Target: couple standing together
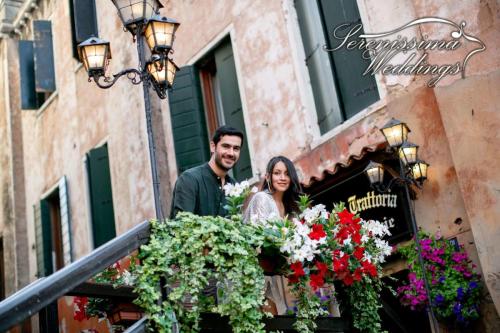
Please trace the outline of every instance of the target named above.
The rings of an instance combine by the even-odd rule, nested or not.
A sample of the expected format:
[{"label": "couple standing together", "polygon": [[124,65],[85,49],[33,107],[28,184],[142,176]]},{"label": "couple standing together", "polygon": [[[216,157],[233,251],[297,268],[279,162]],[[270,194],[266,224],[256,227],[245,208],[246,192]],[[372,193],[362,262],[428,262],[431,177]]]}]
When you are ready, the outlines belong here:
[{"label": "couple standing together", "polygon": [[[177,180],[174,188],[170,218],[174,218],[179,211],[191,212],[200,216],[226,216],[224,207],[226,203],[223,187],[226,183],[235,183],[228,173],[238,161],[243,143],[244,137],[242,132],[232,127],[222,126],[216,130],[210,143],[211,158],[207,163],[184,171]],[[263,220],[280,218],[297,213],[298,209],[297,202],[301,193],[301,189],[296,170],[293,164],[288,158],[281,156],[275,156],[267,163],[265,178],[259,192],[254,195],[246,206],[243,214],[245,223],[256,222]],[[266,296],[275,303],[277,314],[283,314],[287,307],[284,295],[284,286],[282,278],[278,277],[267,279]]]}]

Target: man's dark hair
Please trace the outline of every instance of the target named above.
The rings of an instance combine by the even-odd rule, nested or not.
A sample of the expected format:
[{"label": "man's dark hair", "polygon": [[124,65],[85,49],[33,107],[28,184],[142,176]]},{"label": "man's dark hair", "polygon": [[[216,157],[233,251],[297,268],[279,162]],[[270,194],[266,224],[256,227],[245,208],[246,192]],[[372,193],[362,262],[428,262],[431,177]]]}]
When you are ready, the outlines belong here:
[{"label": "man's dark hair", "polygon": [[212,140],[216,146],[223,136],[228,135],[233,136],[237,136],[241,138],[241,145],[243,146],[244,137],[243,132],[235,128],[230,126],[225,125],[216,129],[212,139]]}]

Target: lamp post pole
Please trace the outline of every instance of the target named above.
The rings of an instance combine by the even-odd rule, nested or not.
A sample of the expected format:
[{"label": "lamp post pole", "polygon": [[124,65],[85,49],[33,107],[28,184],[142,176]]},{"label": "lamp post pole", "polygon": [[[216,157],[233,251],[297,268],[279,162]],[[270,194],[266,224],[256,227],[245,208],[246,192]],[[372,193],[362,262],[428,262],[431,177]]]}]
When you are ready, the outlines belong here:
[{"label": "lamp post pole", "polygon": [[[159,220],[163,220],[164,216],[162,206],[160,191],[160,183],[158,175],[156,153],[156,148],[152,124],[152,116],[150,94],[149,95],[150,80],[143,80],[143,92],[146,121],[148,140],[150,162],[152,179],[155,210],[156,218]],[[144,38],[141,33],[143,29],[143,25],[139,24],[137,27],[137,49],[140,67],[141,68],[145,68],[146,62],[144,43]]]},{"label": "lamp post pole", "polygon": [[[164,6],[157,0],[138,0],[134,2],[127,0],[113,0],[125,28],[133,35],[136,42],[139,66],[138,68],[128,68],[110,76],[106,76],[106,70],[111,58],[110,43],[96,37],[91,37],[78,45],[78,51],[79,57],[87,71],[89,76],[89,82],[94,81],[98,87],[105,89],[112,87],[120,77],[126,76],[132,84],[137,85],[142,82],[143,86],[143,94],[148,142],[155,211],[157,220],[163,220],[165,216],[162,207],[156,152],[155,137],[153,131],[150,90],[151,86],[161,99],[167,98],[167,89],[171,88],[175,77],[175,73],[179,69],[169,57],[172,51],[175,32],[180,24],[176,20],[160,16],[158,9]],[[151,58],[146,61],[146,41],[151,51]]]},{"label": "lamp post pole", "polygon": [[[422,275],[428,299],[429,305],[427,308],[428,315],[430,316],[431,322],[431,328],[432,332],[436,333],[440,333],[439,325],[437,321],[433,310],[429,284],[427,279],[424,261],[422,255],[420,241],[418,233],[418,229],[415,216],[414,210],[412,204],[407,181],[403,181],[404,185],[403,185],[406,197],[410,207],[409,206],[411,223],[415,239],[418,257],[419,264],[422,271]],[[399,170],[401,179],[406,179],[406,176],[404,174],[404,166],[399,156],[398,159],[400,166]]]}]

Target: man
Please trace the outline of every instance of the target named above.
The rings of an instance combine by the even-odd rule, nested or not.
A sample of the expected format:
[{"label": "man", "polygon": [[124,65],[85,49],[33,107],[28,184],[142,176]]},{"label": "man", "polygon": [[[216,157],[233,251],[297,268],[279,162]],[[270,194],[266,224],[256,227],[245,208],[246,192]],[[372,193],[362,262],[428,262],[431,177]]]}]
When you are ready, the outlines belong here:
[{"label": "man", "polygon": [[179,211],[191,212],[197,215],[204,216],[224,216],[226,213],[224,208],[225,202],[225,198],[223,187],[226,183],[234,183],[234,180],[230,177],[227,174],[239,159],[244,137],[242,132],[232,127],[226,126],[222,126],[216,130],[210,143],[211,158],[208,163],[184,171],[177,180],[174,188],[170,218],[174,218]]}]

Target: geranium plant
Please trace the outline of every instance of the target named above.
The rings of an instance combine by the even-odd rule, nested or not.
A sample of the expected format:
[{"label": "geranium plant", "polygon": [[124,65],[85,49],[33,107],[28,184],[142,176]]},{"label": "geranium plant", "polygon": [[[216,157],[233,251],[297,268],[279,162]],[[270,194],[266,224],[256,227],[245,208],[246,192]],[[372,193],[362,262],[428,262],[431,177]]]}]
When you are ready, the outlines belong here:
[{"label": "geranium plant", "polygon": [[431,305],[437,318],[446,322],[451,322],[460,326],[467,326],[473,321],[479,318],[479,307],[481,291],[480,275],[475,272],[475,265],[471,263],[462,245],[457,249],[454,244],[438,235],[434,236],[421,232],[419,233],[421,253],[424,261],[426,278],[429,283],[430,298],[426,291],[421,267],[418,263],[418,253],[414,242],[400,249],[399,252],[408,260],[410,272],[408,276],[408,283],[398,288],[398,293],[402,304],[416,311],[422,310]]},{"label": "geranium plant", "polygon": [[319,316],[326,314],[322,309],[320,300],[313,292],[338,280],[342,281],[349,294],[355,327],[363,331],[380,331],[380,318],[378,314],[379,302],[377,296],[380,290],[380,265],[393,250],[382,238],[390,233],[386,226],[376,221],[365,221],[348,211],[343,204],[336,205],[332,212],[328,212],[322,204],[310,207],[308,196],[302,196],[300,200],[301,212],[297,218],[274,221],[268,224],[269,231],[265,235],[274,232],[274,241],[279,247],[280,251],[286,258],[289,265],[288,272],[288,279],[297,298],[297,321],[294,327],[301,332],[312,332],[316,327],[314,320]]}]

